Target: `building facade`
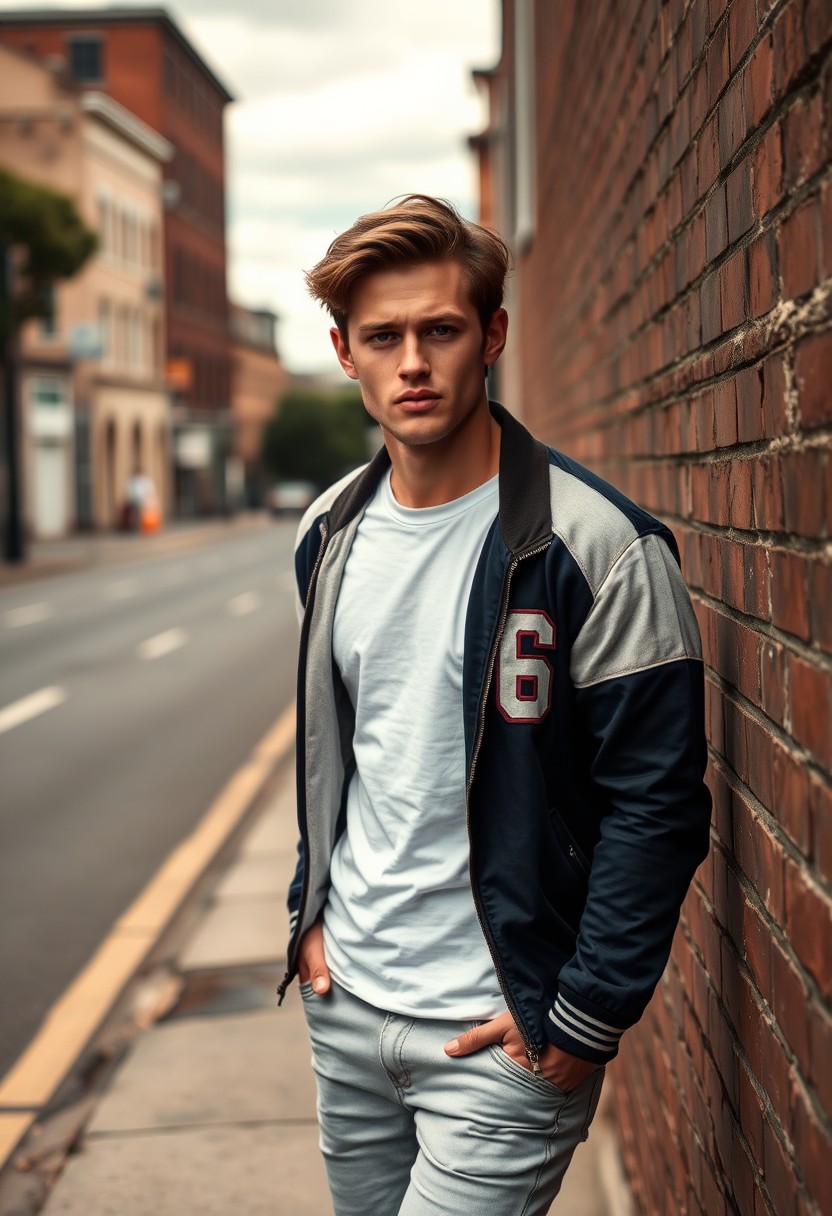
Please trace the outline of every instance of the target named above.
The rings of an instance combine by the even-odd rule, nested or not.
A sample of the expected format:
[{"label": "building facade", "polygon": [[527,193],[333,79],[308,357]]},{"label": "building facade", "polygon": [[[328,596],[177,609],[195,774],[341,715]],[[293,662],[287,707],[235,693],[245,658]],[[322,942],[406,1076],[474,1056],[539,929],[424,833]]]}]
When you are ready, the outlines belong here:
[{"label": "building facade", "polygon": [[620,1142],[636,1216],[778,1216],[832,1212],[832,492],[832,10],[827,0],[677,0],[582,4],[576,0],[504,0],[502,61],[481,79],[492,100],[492,121],[476,147],[487,158],[485,209],[514,244],[513,337],[501,391],[539,435],[590,466],[669,524],[677,539],[703,638],[713,817],[712,848],[686,899],[668,969],[641,1023],[623,1037],[620,1056],[611,1067]]},{"label": "building facade", "polygon": [[279,358],[276,342],[277,315],[266,309],[251,309],[231,303],[230,308],[232,339],[232,409],[234,420],[235,443],[234,450],[242,469],[245,502],[250,506],[262,505],[269,480],[261,458],[263,433],[266,423],[274,415],[280,398],[288,387],[289,377]]},{"label": "building facade", "polygon": [[226,506],[225,470],[233,444],[231,409],[231,360],[226,290],[224,108],[233,98],[163,8],[20,10],[0,13],[0,41],[65,67],[80,88],[107,94],[169,141],[174,153],[164,167],[162,239],[166,314],[165,359],[173,402],[174,495],[178,514],[187,516],[214,512]]},{"label": "building facade", "polygon": [[163,512],[171,505],[169,397],[164,375],[164,313],[161,186],[162,167],[173,151],[164,139],[103,93],[77,91],[72,83],[34,58],[0,45],[0,163],[20,175],[69,194],[86,224],[98,234],[99,248],[74,279],[55,285],[51,317],[26,324],[19,342],[24,516],[29,534],[40,537],[59,536],[77,527],[112,528],[120,522],[129,477],[140,468],[155,481]]}]

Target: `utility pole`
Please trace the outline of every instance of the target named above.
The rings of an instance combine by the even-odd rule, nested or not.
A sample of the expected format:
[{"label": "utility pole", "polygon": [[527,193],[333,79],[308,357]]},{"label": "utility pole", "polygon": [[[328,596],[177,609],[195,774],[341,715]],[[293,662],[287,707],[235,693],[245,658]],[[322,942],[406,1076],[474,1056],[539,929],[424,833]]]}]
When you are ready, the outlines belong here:
[{"label": "utility pole", "polygon": [[20,505],[19,434],[17,400],[17,334],[13,319],[15,300],[15,266],[12,246],[0,244],[0,316],[4,327],[2,356],[3,364],[2,388],[3,402],[3,451],[5,459],[5,524],[3,542],[3,555],[6,561],[17,563],[25,560],[25,546]]}]

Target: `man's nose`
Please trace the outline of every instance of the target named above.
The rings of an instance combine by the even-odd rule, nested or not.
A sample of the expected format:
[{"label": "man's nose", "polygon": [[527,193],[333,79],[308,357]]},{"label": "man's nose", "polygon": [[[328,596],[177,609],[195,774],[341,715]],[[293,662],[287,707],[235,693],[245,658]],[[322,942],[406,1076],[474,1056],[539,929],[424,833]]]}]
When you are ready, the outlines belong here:
[{"label": "man's nose", "polygon": [[424,347],[416,335],[409,335],[404,338],[401,349],[401,355],[399,369],[399,374],[404,377],[410,377],[424,374],[430,370]]}]

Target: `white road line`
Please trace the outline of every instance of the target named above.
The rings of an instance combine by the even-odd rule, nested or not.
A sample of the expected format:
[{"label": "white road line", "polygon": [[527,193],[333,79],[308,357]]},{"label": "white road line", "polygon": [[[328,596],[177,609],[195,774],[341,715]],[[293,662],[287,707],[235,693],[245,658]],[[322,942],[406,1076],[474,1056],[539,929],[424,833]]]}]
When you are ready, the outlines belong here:
[{"label": "white road line", "polygon": [[139,645],[137,652],[140,658],[150,660],[159,658],[183,646],[187,640],[187,633],[182,628],[173,628],[148,639]]},{"label": "white road line", "polygon": [[47,602],[37,602],[6,611],[2,617],[3,626],[10,628],[24,627],[50,618],[53,614],[53,607]]},{"label": "white road line", "polygon": [[106,599],[113,600],[121,600],[133,597],[138,593],[138,583],[136,579],[132,578],[127,578],[107,585],[104,590],[104,595]]},{"label": "white road line", "polygon": [[67,691],[61,686],[49,686],[27,696],[7,706],[0,711],[0,734],[10,730],[19,725],[59,705],[67,699]]},{"label": "white road line", "polygon": [[262,596],[257,592],[249,591],[240,594],[231,599],[226,606],[228,612],[233,616],[243,616],[252,613],[262,606],[263,601]]}]

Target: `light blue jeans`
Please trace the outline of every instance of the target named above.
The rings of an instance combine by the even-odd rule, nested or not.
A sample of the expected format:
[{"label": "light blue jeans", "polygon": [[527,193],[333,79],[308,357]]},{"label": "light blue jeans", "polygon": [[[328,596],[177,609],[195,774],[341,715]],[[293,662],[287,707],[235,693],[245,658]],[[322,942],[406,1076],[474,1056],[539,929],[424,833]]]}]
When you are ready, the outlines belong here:
[{"label": "light blue jeans", "polygon": [[307,983],[300,986],[313,1052],[312,1061],[317,1080],[320,1139],[336,1216],[544,1216],[553,1201],[578,1142],[585,1139],[599,1099],[604,1070],[600,1068],[569,1094],[515,1062],[498,1046],[489,1046],[467,1057],[448,1058],[443,1044],[477,1023],[416,1019],[383,1012],[351,995],[334,982],[329,996],[318,997]]}]

